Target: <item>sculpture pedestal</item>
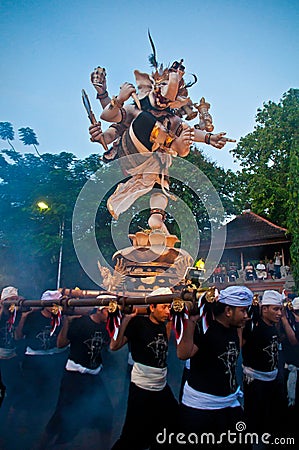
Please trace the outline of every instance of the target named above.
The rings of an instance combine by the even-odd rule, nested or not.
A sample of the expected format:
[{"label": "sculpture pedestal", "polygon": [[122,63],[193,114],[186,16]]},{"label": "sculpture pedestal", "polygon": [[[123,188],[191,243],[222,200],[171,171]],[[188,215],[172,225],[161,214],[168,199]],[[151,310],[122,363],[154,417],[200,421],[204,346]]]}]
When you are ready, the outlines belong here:
[{"label": "sculpture pedestal", "polygon": [[166,235],[159,230],[151,230],[149,233],[141,232],[129,235],[133,245],[118,251],[113,256],[113,260],[122,259],[122,262],[126,269],[126,290],[130,292],[141,292],[148,293],[160,287],[170,287],[178,284],[183,278],[185,268],[192,264],[192,259],[188,252],[180,248],[174,248],[175,243],[180,242],[176,235]]}]

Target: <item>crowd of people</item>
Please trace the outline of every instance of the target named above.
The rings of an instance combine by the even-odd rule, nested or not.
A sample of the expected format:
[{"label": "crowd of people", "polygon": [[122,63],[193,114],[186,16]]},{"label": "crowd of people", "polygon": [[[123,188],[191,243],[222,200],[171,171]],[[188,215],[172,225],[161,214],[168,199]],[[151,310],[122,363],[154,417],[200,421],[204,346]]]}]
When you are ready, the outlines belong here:
[{"label": "crowd of people", "polygon": [[275,280],[276,279],[286,278],[290,271],[290,266],[282,264],[282,256],[279,252],[275,252],[273,259],[261,259],[257,262],[248,261],[245,266],[244,270],[238,269],[236,262],[218,264],[213,273],[211,282],[219,283],[234,282],[238,279],[242,279],[245,281],[264,280],[271,279]]},{"label": "crowd of people", "polygon": [[282,255],[278,252],[276,252],[273,259],[267,260],[260,259],[259,262],[255,265],[250,261],[248,261],[244,269],[245,273],[245,278],[247,281],[272,279],[274,280],[277,279],[286,278],[290,271],[290,266],[282,264]]},{"label": "crowd of people", "polygon": [[[299,296],[285,305],[283,295],[274,290],[266,290],[257,304],[253,297],[253,292],[245,286],[234,285],[222,290],[212,299],[201,298],[201,306],[185,317],[183,333],[180,339],[175,340],[171,322],[172,308],[171,303],[149,304],[147,314],[141,315],[135,310],[123,316],[117,336],[111,337],[107,332],[108,307],[97,307],[84,314],[60,317],[59,311],[53,309],[53,303],[61,297],[60,291],[45,291],[40,298],[49,306],[19,311],[6,302],[19,300],[18,290],[11,286],[3,288],[1,295],[0,332],[0,388],[2,404],[0,411],[1,438],[6,434],[9,438],[2,450],[15,450],[13,436],[16,425],[29,415],[33,427],[42,414],[47,416],[44,429],[36,439],[35,449],[65,449],[82,429],[93,429],[98,435],[98,449],[103,450],[177,448],[194,448],[196,443],[207,449],[216,439],[239,448],[248,448],[265,443],[260,440],[267,434],[268,444],[274,439],[288,436],[294,439],[299,406],[299,379],[297,375],[299,368]],[[111,400],[111,390],[116,389],[111,378],[108,389],[102,378],[105,371],[104,351],[108,357],[128,345],[132,364],[129,372],[127,410],[119,438],[112,442],[111,425],[116,419],[118,412]],[[178,359],[187,362],[182,378],[180,396],[172,390],[168,382],[168,352],[171,338],[175,345]],[[245,425],[236,442],[228,442],[228,432],[241,431],[236,427],[241,423]],[[162,288],[153,295],[163,295],[173,292],[168,288]],[[243,379],[237,376],[242,361]],[[245,441],[245,431],[250,433]]]}]

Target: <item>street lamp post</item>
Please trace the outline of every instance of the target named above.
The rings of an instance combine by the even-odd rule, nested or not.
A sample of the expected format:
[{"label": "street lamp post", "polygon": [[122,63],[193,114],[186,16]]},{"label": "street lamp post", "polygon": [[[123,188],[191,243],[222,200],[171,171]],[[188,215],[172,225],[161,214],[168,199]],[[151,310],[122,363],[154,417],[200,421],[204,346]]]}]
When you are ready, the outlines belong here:
[{"label": "street lamp post", "polygon": [[[58,289],[60,288],[61,274],[62,263],[63,249],[63,241],[64,237],[65,221],[63,217],[62,221],[57,214],[56,217],[58,219],[59,223],[59,238],[60,242],[59,253],[58,261],[57,278],[56,288]],[[49,209],[50,209],[49,205],[43,201],[39,201],[37,204],[41,211],[45,211]]]},{"label": "street lamp post", "polygon": [[57,282],[57,287],[56,285],[57,290],[60,288],[61,272],[62,261],[63,247],[64,229],[65,225],[64,218],[60,223],[59,231],[60,245],[58,263]]}]

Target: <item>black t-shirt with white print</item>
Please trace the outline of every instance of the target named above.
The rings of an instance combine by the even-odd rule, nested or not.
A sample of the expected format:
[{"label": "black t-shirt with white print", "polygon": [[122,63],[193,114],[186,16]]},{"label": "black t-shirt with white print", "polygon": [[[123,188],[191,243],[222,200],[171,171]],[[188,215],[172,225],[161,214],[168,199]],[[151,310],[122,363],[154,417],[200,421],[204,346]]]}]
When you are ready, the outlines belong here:
[{"label": "black t-shirt with white print", "polygon": [[195,326],[194,337],[194,344],[198,347],[198,351],[194,356],[190,358],[190,372],[188,380],[188,384],[195,390],[217,396],[227,396],[236,391],[237,387],[236,376],[236,366],[240,348],[238,334],[236,328],[229,328],[225,327],[217,321],[213,321],[205,333],[199,331],[199,327]]},{"label": "black t-shirt with white print", "polygon": [[164,323],[158,324],[153,323],[148,317],[136,316],[131,319],[127,326],[125,333],[130,345],[132,357],[135,362],[138,362],[147,366],[158,368],[165,368],[167,365],[168,341],[166,329],[166,325]]},{"label": "black t-shirt with white print", "polygon": [[246,326],[243,332],[243,337],[245,341],[242,349],[243,365],[259,371],[268,372],[275,370],[278,366],[278,350],[279,346],[278,333],[277,329],[275,325],[267,325],[261,318],[252,329],[248,326]]},{"label": "black t-shirt with white print", "polygon": [[104,346],[109,343],[109,337],[105,323],[96,323],[88,316],[82,316],[71,321],[67,335],[67,337],[70,342],[70,348],[69,359],[80,365],[89,369],[97,369],[102,363],[102,357],[101,352]]},{"label": "black t-shirt with white print", "polygon": [[21,315],[18,311],[16,314],[14,325],[9,323],[10,314],[5,311],[4,311],[1,316],[0,321],[0,348],[7,349],[15,349],[16,345],[15,338],[15,329],[20,319]]},{"label": "black t-shirt with white print", "polygon": [[26,339],[26,344],[33,350],[39,350],[47,351],[56,348],[57,337],[61,328],[61,324],[55,328],[55,332],[51,335],[51,318],[46,317],[39,311],[32,311],[27,317],[23,329],[23,333]]},{"label": "black t-shirt with white print", "polygon": [[[299,344],[295,345],[291,344],[287,336],[284,328],[281,322],[279,331],[281,339],[283,355],[283,360],[285,363],[294,365],[299,368]],[[299,322],[295,322],[293,331],[295,332],[295,336],[299,343]]]}]

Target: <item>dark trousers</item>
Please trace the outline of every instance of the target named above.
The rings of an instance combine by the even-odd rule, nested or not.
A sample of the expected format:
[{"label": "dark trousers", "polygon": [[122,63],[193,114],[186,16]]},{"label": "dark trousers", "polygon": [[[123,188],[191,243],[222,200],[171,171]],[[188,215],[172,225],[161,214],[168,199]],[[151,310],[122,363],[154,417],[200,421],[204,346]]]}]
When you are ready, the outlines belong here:
[{"label": "dark trousers", "polygon": [[[229,443],[227,439],[227,435],[229,431],[233,433],[237,431],[236,425],[244,420],[243,411],[241,407],[229,407],[220,409],[208,410],[193,408],[182,404],[180,405],[179,424],[177,431],[185,434],[186,445],[181,444],[173,445],[173,448],[193,448],[207,449],[214,448],[236,448],[247,449],[246,445],[242,444],[241,446],[237,443]],[[195,445],[194,440],[196,439],[195,434],[198,440],[198,445]],[[191,441],[187,440],[189,436]],[[216,444],[218,440],[218,446]]]},{"label": "dark trousers", "polygon": [[23,387],[22,382],[22,377],[19,356],[14,357],[9,359],[0,359],[0,369],[2,376],[2,382],[6,388],[6,392],[5,399],[3,406],[7,410],[11,407],[16,408],[19,401]]},{"label": "dark trousers", "polygon": [[151,391],[137,387],[132,381],[130,384],[126,416],[121,435],[117,442],[113,445],[113,450],[140,450],[149,448],[163,448],[156,443],[156,436],[165,428],[170,432],[175,430],[175,425],[177,417],[178,405],[176,400],[169,386],[167,384],[164,389],[160,391]]},{"label": "dark trousers", "polygon": [[22,402],[22,406],[26,411],[29,407],[35,409],[36,413],[39,410],[43,412],[46,410],[52,411],[55,406],[58,396],[59,386],[68,354],[67,350],[63,352],[51,355],[25,355],[23,361],[22,368],[24,380],[26,387],[23,393]]},{"label": "dark trousers", "polygon": [[46,427],[43,443],[54,440],[58,444],[69,442],[84,428],[92,428],[97,430],[101,435],[101,444],[99,448],[102,450],[109,450],[110,438],[113,420],[113,408],[108,394],[100,374],[96,375],[86,374],[82,374],[78,372],[65,370],[61,383],[57,405],[55,411]]},{"label": "dark trousers", "polygon": [[254,380],[248,383],[248,382],[244,380],[243,388],[244,394],[244,408],[245,420],[248,431],[261,434],[268,433],[272,434],[274,436],[280,436],[284,431],[285,426],[284,422],[285,414],[285,406],[286,406],[283,389],[283,385],[280,379],[276,379],[271,381]]},{"label": "dark trousers", "polygon": [[275,278],[280,279],[281,277],[281,266],[279,265],[274,265],[275,274]]}]

